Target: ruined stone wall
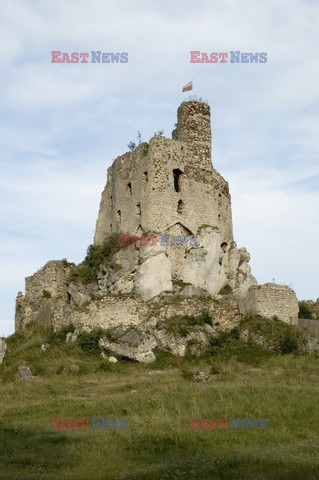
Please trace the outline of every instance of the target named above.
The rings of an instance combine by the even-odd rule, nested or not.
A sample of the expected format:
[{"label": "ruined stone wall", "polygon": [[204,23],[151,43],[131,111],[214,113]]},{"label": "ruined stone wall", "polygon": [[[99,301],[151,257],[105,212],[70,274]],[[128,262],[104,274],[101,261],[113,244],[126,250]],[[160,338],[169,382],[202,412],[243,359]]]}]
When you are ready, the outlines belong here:
[{"label": "ruined stone wall", "polygon": [[16,301],[15,326],[16,330],[23,327],[32,321],[39,320],[43,323],[50,324],[51,320],[51,310],[57,301],[64,305],[68,300],[68,278],[71,268],[62,261],[48,261],[44,267],[33,275],[25,278],[25,296],[19,291]]},{"label": "ruined stone wall", "polygon": [[26,292],[25,296],[27,300],[35,301],[43,299],[43,292],[45,291],[49,292],[52,298],[61,298],[67,301],[67,278],[70,271],[70,266],[65,265],[63,261],[48,261],[43,268],[31,276],[26,278],[25,282]]},{"label": "ruined stone wall", "polygon": [[140,297],[133,295],[106,295],[98,299],[94,300],[80,308],[77,308],[60,304],[55,309],[52,315],[52,324],[54,329],[60,328],[64,325],[71,323],[81,328],[89,330],[96,327],[106,329],[121,325],[137,325],[142,323],[154,316],[160,320],[164,320],[175,315],[193,315],[197,316],[201,314],[204,309],[212,315],[214,325],[219,329],[224,330],[228,330],[238,323],[240,318],[237,302],[233,297],[223,298],[219,301],[214,301],[208,297],[206,298],[193,297],[185,298],[173,295],[164,297],[157,302],[143,302]]},{"label": "ruined stone wall", "polygon": [[270,283],[258,286],[252,286],[249,288],[245,297],[239,301],[240,312],[244,315],[253,314],[257,314],[269,318],[276,316],[283,321],[294,325],[298,324],[298,313],[299,309],[298,302],[295,292],[287,286],[278,285]]},{"label": "ruined stone wall", "polygon": [[158,136],[153,137],[148,144],[144,143],[138,146],[134,151],[117,158],[108,171],[107,184],[102,195],[94,242],[98,244],[103,243],[109,234],[119,232],[140,235],[144,233],[165,233],[178,224],[183,227],[185,235],[191,233],[196,235],[201,225],[209,225],[218,227],[221,233],[222,241],[228,243],[233,240],[230,196],[227,182],[212,168],[211,155],[210,111],[209,106],[200,102],[184,102],[178,110],[178,124],[174,136],[177,140],[168,139]]},{"label": "ruined stone wall", "polygon": [[100,327],[105,329],[120,325],[136,325],[143,322],[147,317],[148,309],[147,305],[139,297],[133,296],[109,295],[105,295],[88,303],[88,304],[81,307],[61,306],[54,311],[52,318],[53,329],[59,328],[67,323],[72,323],[81,328],[89,330],[96,327]]}]

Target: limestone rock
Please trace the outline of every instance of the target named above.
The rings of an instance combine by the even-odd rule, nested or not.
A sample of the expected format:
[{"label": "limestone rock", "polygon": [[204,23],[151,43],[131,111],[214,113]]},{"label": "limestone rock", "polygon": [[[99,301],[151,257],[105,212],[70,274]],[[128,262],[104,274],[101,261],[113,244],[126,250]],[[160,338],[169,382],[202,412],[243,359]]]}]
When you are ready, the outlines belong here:
[{"label": "limestone rock", "polygon": [[141,331],[153,331],[156,327],[159,321],[156,317],[152,317],[147,321],[142,323],[138,328]]},{"label": "limestone rock", "polygon": [[32,379],[34,378],[30,369],[30,368],[25,365],[22,365],[18,367],[18,372],[21,378],[24,379]]},{"label": "limestone rock", "polygon": [[172,284],[171,267],[171,263],[169,259],[164,253],[160,253],[159,255],[153,256],[144,261],[138,268],[135,278],[134,289],[137,293],[140,293],[144,301],[147,301],[160,294],[165,291],[172,291],[173,287]]},{"label": "limestone rock", "polygon": [[198,237],[199,246],[193,247],[186,252],[185,266],[184,268],[183,281],[189,283],[198,288],[205,290],[211,294],[216,294],[227,282],[226,274],[222,275],[221,265],[224,254],[221,248],[221,239],[220,232],[214,227],[208,226],[200,230]]},{"label": "limestone rock", "polygon": [[108,359],[110,363],[117,363],[118,360],[114,357],[112,356],[111,355]]},{"label": "limestone rock", "polygon": [[193,377],[195,381],[202,382],[207,382],[211,380],[212,376],[209,374],[205,372],[200,371],[200,372],[195,373]]},{"label": "limestone rock", "polygon": [[2,363],[6,353],[7,349],[7,345],[5,341],[3,340],[5,339],[0,338],[0,364]]},{"label": "limestone rock", "polygon": [[166,248],[165,247],[160,245],[160,241],[158,240],[156,244],[156,246],[148,245],[150,246],[143,246],[139,247],[139,259],[140,263],[142,263],[148,259],[154,256],[156,256],[160,254],[165,253]]},{"label": "limestone rock", "polygon": [[154,334],[156,338],[158,346],[161,350],[168,352],[176,356],[180,357],[184,357],[186,352],[187,342],[187,337],[186,337],[163,330],[154,330]]},{"label": "limestone rock", "polygon": [[71,298],[71,301],[76,305],[81,306],[91,300],[91,296],[88,292],[88,288],[80,283],[74,284],[76,283],[71,283],[68,288],[68,292]]},{"label": "limestone rock", "polygon": [[50,347],[50,345],[46,343],[47,344],[42,344],[41,346],[41,350],[42,352],[46,352]]},{"label": "limestone rock", "polygon": [[66,342],[72,342],[72,343],[76,342],[79,334],[80,333],[79,330],[76,329],[72,332],[67,333],[66,338]]},{"label": "limestone rock", "polygon": [[155,336],[144,333],[139,333],[133,329],[131,329],[122,336],[114,340],[106,337],[102,337],[99,342],[100,348],[107,353],[113,356],[137,361],[145,363],[150,363],[155,360],[155,356],[152,350],[157,346]]},{"label": "limestone rock", "polygon": [[104,292],[115,293],[130,293],[133,289],[133,282],[138,263],[138,252],[133,245],[132,247],[123,248],[112,256],[112,267],[108,268],[102,265],[100,267],[100,271],[98,274],[98,285],[100,290]]}]

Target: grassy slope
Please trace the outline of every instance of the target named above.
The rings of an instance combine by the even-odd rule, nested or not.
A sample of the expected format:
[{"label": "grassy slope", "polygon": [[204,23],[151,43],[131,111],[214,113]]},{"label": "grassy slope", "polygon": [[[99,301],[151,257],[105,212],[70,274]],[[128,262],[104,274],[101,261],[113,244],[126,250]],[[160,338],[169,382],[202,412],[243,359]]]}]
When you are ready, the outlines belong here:
[{"label": "grassy slope", "polygon": [[[129,363],[112,365],[82,351],[78,345],[61,343],[52,340],[48,332],[33,331],[8,340],[10,352],[0,370],[0,479],[32,480],[43,479],[93,479],[160,480],[197,479],[203,480],[232,479],[319,479],[318,436],[319,415],[318,398],[319,356],[270,355],[237,341],[226,349],[217,349],[215,355],[198,360],[188,361],[161,354],[156,363],[150,366]],[[190,420],[192,416],[210,419],[235,417],[250,418],[267,418],[269,423],[267,430],[190,430]],[[128,418],[129,429],[125,430],[51,430],[51,419],[54,415],[64,418]],[[38,376],[35,380],[23,381],[15,378],[16,368],[24,359]],[[190,371],[209,371],[221,371],[207,384],[188,380]],[[55,373],[74,363],[82,367],[80,374]],[[40,345],[50,339],[51,347],[48,352],[40,353]],[[149,375],[153,369],[162,370],[162,374]]]}]

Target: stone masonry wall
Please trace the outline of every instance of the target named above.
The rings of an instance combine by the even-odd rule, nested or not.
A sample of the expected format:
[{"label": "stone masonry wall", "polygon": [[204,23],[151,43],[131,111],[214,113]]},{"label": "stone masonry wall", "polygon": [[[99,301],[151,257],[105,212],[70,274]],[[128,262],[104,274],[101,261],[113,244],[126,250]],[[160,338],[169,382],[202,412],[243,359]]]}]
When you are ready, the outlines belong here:
[{"label": "stone masonry wall", "polygon": [[276,316],[284,322],[296,325],[298,322],[298,313],[299,309],[298,302],[295,292],[287,286],[285,286],[268,283],[260,286],[251,286],[248,290],[245,298],[241,299],[239,303],[240,312],[244,315],[257,314],[269,318]]},{"label": "stone masonry wall", "polygon": [[213,322],[217,329],[228,330],[238,323],[240,319],[237,303],[233,297],[223,298],[219,301],[212,301],[210,297],[204,298],[192,297],[188,298],[178,297],[173,295],[164,297],[157,302],[151,302],[145,303],[138,296],[130,295],[106,295],[80,308],[76,308],[60,304],[55,309],[52,316],[52,324],[54,329],[61,328],[64,324],[72,323],[76,326],[88,330],[96,327],[100,327],[106,329],[120,325],[137,325],[144,322],[153,316],[159,319],[163,320],[175,315],[193,315],[197,316],[201,314],[203,310],[209,311],[213,318]]},{"label": "stone masonry wall", "polygon": [[26,299],[39,300],[43,298],[43,292],[46,291],[50,293],[52,298],[61,298],[67,301],[67,278],[70,271],[70,267],[66,266],[63,261],[48,261],[43,268],[31,276],[26,278],[25,282],[26,288]]},{"label": "stone masonry wall", "polygon": [[222,241],[228,243],[233,240],[232,229],[231,203],[228,184],[212,167],[210,155],[211,149],[210,111],[209,106],[200,102],[183,102],[178,111],[178,126],[173,136],[176,140],[155,136],[147,143],[140,144],[133,152],[129,152],[117,158],[108,170],[107,183],[102,195],[94,242],[101,245],[109,234],[119,232],[140,235],[144,233],[164,233],[178,223],[187,231],[195,235],[203,224],[218,227],[221,233]]}]

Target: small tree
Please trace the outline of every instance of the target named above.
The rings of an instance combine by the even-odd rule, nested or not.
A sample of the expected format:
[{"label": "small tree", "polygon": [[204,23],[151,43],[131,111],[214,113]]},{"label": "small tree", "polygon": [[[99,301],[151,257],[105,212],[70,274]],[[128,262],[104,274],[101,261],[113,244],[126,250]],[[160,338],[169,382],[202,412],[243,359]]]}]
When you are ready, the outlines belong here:
[{"label": "small tree", "polygon": [[305,301],[300,301],[299,304],[299,312],[298,317],[301,318],[307,319],[311,319],[313,318],[312,313],[309,307]]},{"label": "small tree", "polygon": [[141,140],[142,136],[140,131],[138,131],[137,134],[138,145],[142,144],[141,143]]},{"label": "small tree", "polygon": [[154,132],[154,136],[161,136],[161,138],[164,134],[164,130],[159,130],[156,132]]},{"label": "small tree", "polygon": [[130,141],[128,145],[127,145],[129,149],[129,150],[133,151],[136,147],[136,143],[132,141]]}]

